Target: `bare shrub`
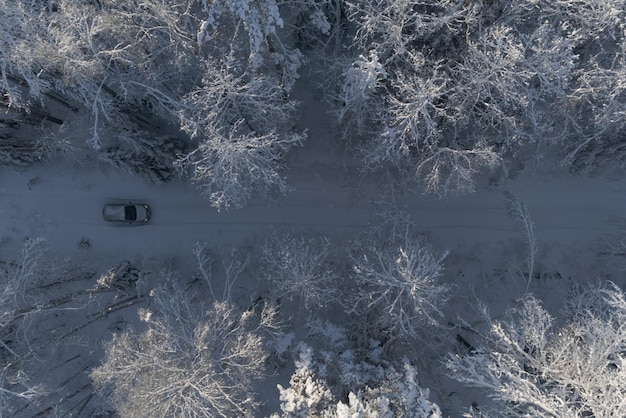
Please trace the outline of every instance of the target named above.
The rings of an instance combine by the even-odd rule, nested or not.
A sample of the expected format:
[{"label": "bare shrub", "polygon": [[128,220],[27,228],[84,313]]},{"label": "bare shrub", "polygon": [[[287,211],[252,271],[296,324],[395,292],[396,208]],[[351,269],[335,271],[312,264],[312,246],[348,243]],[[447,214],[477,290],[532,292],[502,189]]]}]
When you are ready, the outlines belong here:
[{"label": "bare shrub", "polygon": [[346,301],[352,313],[374,313],[373,317],[377,318],[378,325],[402,337],[416,337],[424,326],[436,324],[442,317],[442,309],[449,297],[450,287],[438,281],[444,269],[443,262],[448,252],[438,255],[424,237],[417,237],[407,233],[402,239],[382,245],[373,241],[351,253],[350,257],[353,268],[353,275],[359,289],[354,298]]},{"label": "bare shrub", "polygon": [[275,231],[266,241],[262,249],[261,259],[264,278],[270,283],[271,289],[279,298],[294,299],[302,301],[307,311],[323,307],[338,298],[337,275],[330,264],[330,259],[333,249],[328,237],[299,235]]}]

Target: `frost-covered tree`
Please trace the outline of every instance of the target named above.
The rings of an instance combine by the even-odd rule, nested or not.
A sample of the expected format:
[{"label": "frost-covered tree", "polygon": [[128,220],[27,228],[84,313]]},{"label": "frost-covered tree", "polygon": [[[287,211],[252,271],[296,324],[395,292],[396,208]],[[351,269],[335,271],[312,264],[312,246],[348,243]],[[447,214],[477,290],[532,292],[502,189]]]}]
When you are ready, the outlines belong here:
[{"label": "frost-covered tree", "polygon": [[[42,100],[44,92],[50,87],[49,82],[41,77],[39,72],[46,63],[38,61],[37,54],[41,53],[41,48],[45,42],[45,30],[34,17],[39,17],[46,14],[47,8],[40,5],[27,4],[27,2],[3,0],[0,3],[0,39],[4,45],[0,53],[0,90],[10,107],[19,108],[28,108],[30,98],[37,100]],[[25,89],[20,82],[26,84]]]},{"label": "frost-covered tree", "polygon": [[260,136],[243,128],[245,122],[241,120],[227,131],[214,131],[212,135],[208,134],[196,149],[177,161],[176,165],[184,172],[188,172],[201,194],[209,198],[212,205],[219,209],[239,208],[254,196],[272,199],[291,190],[280,171],[282,158],[289,148],[300,144],[302,137],[296,134],[289,136],[282,136],[273,131]]},{"label": "frost-covered tree", "polygon": [[[349,47],[351,56],[331,94],[340,123],[356,137],[367,139],[363,145],[365,161],[372,167],[390,164],[413,172],[429,191],[441,194],[472,190],[474,177],[485,169],[492,169],[504,162],[505,175],[511,166],[509,159],[515,158],[519,167],[541,144],[560,145],[567,155],[566,160],[577,168],[592,167],[602,158],[614,160],[624,153],[617,140],[623,130],[624,42],[623,23],[626,12],[623,2],[540,1],[530,4],[525,1],[458,2],[454,0],[413,2],[409,1],[365,1],[346,1],[348,16],[355,26],[355,35]],[[368,94],[345,94],[354,91]]]},{"label": "frost-covered tree", "polygon": [[623,416],[626,412],[626,404],[623,396],[626,390],[626,371],[624,354],[626,341],[626,302],[623,290],[612,284],[608,286],[595,286],[575,293],[565,305],[563,321],[558,321],[548,313],[539,300],[530,295],[520,301],[520,306],[510,311],[505,320],[493,321],[487,317],[489,327],[480,346],[468,354],[450,356],[447,363],[451,377],[467,385],[483,389],[492,402],[488,405],[480,405],[480,410],[492,416],[577,417],[594,416],[598,417]]},{"label": "frost-covered tree", "polygon": [[274,231],[266,240],[262,249],[261,257],[263,277],[269,282],[272,291],[277,297],[291,300],[295,299],[304,303],[304,307],[309,310],[317,309],[325,306],[329,303],[338,299],[338,274],[334,272],[330,263],[330,257],[332,253],[331,243],[328,238],[321,236],[315,236],[299,235]]},{"label": "frost-covered tree", "polygon": [[323,380],[323,376],[318,376],[315,367],[312,350],[308,347],[302,346],[299,351],[299,358],[295,360],[295,370],[290,379],[289,387],[285,388],[278,384],[278,389],[280,393],[281,409],[281,413],[272,415],[273,418],[284,417],[322,417],[326,409],[331,408],[335,402],[334,397],[327,383]]},{"label": "frost-covered tree", "polygon": [[[89,354],[83,352],[77,356],[77,346],[82,344],[80,330],[122,306],[130,306],[138,297],[125,299],[120,292],[113,303],[107,296],[107,289],[94,285],[94,272],[81,263],[53,252],[41,239],[30,239],[25,241],[17,257],[3,258],[7,256],[3,251],[0,269],[0,417],[14,417],[44,415],[54,409],[61,415],[69,415],[76,404],[69,399],[89,395],[88,380],[83,372],[91,360]],[[85,412],[90,411],[87,401],[83,406]]]},{"label": "frost-covered tree", "polygon": [[225,130],[239,121],[244,121],[248,130],[260,134],[275,130],[284,131],[290,128],[296,108],[296,102],[287,100],[281,87],[271,76],[257,73],[239,63],[240,58],[235,55],[235,51],[230,51],[228,55],[219,59],[208,58],[204,60],[201,83],[183,97],[183,106],[178,113],[182,129],[193,138],[206,136],[213,130]]},{"label": "frost-covered tree", "polygon": [[302,55],[298,49],[289,47],[279,32],[284,27],[284,21],[279,8],[281,4],[289,5],[289,2],[278,2],[274,0],[250,0],[228,1],[222,0],[212,1],[202,0],[203,9],[207,16],[201,23],[197,35],[198,44],[210,43],[215,39],[215,35],[226,30],[233,31],[229,26],[237,27],[241,25],[247,34],[249,45],[248,50],[249,54],[248,59],[253,69],[259,69],[268,58],[280,69],[282,87],[287,91],[291,90],[295,81],[299,77],[298,72],[303,60]]},{"label": "frost-covered tree", "polygon": [[[28,294],[33,293],[33,288],[38,280],[41,267],[40,263],[42,256],[42,244],[40,240],[30,240],[25,243],[17,260],[11,263],[3,263],[0,274],[0,361],[2,365],[0,371],[0,416],[8,416],[18,408],[22,402],[29,402],[46,391],[37,384],[32,382],[31,378],[24,369],[25,359],[29,357],[33,349],[30,345],[29,337],[25,335],[21,336],[19,331],[21,319],[29,313],[29,305],[37,302],[29,299]],[[33,307],[33,311],[38,309]]]},{"label": "frost-covered tree", "polygon": [[441,310],[449,297],[449,286],[439,281],[444,268],[443,261],[448,253],[438,254],[423,237],[413,236],[407,227],[405,235],[391,242],[370,242],[368,246],[351,252],[350,256],[354,279],[358,285],[359,293],[347,303],[350,311],[359,314],[371,314],[379,326],[401,337],[415,337],[422,327],[438,323],[442,315]]},{"label": "frost-covered tree", "polygon": [[[577,134],[576,140],[566,142],[566,156],[565,161],[571,165],[574,170],[581,172],[595,172],[611,168],[616,161],[623,167],[626,159],[626,151],[621,140],[626,129],[625,114],[626,116],[626,38],[622,31],[616,38],[620,43],[616,46],[609,45],[597,48],[602,52],[590,58],[582,77],[578,78],[579,83],[571,95],[573,99],[578,106],[572,110],[576,118],[570,122]],[[626,16],[626,12],[622,12],[620,16]]]},{"label": "frost-covered tree", "polygon": [[21,107],[28,115],[39,107],[62,104],[72,111],[90,115],[88,132],[77,134],[93,148],[109,146],[120,133],[139,130],[141,124],[149,123],[150,116],[160,108],[149,102],[153,109],[147,110],[145,86],[168,82],[164,75],[168,74],[173,86],[190,85],[172,78],[178,75],[189,76],[189,65],[181,65],[190,62],[181,57],[193,57],[192,49],[181,44],[180,31],[175,30],[172,15],[179,14],[184,21],[184,11],[172,10],[168,16],[165,2],[107,2],[106,6],[98,2],[86,2],[78,0],[62,0],[54,2],[32,2],[24,1],[8,2],[0,8],[1,20],[8,25],[0,37],[11,45],[0,57],[3,82],[0,89],[8,92],[9,105]]},{"label": "frost-covered tree", "polygon": [[232,56],[219,60],[204,60],[205,74],[200,87],[183,97],[183,106],[178,113],[182,129],[198,142],[197,148],[178,160],[177,165],[183,170],[188,170],[192,180],[196,183],[201,193],[210,198],[214,206],[223,209],[240,206],[254,196],[271,197],[277,193],[284,194],[289,190],[284,178],[279,172],[284,155],[293,147],[301,144],[306,137],[304,133],[293,132],[291,124],[295,113],[295,102],[284,99],[282,88],[270,77],[256,73],[247,68],[239,69],[236,62],[237,58]]},{"label": "frost-covered tree", "polygon": [[372,51],[368,57],[362,55],[349,66],[343,74],[344,80],[337,100],[341,101],[343,105],[338,112],[338,118],[340,122],[349,117],[359,133],[364,132],[368,121],[372,118],[371,112],[372,108],[373,95],[380,86],[381,82],[387,77],[385,70],[379,60],[375,51]]},{"label": "frost-covered tree", "polygon": [[[465,6],[456,7],[452,2],[424,2],[419,5],[406,1],[365,2],[348,2],[349,15],[357,27],[357,34],[351,47],[359,56],[348,69],[344,71],[337,90],[345,93],[332,97],[337,104],[339,120],[346,128],[355,127],[360,131],[375,133],[363,146],[363,157],[369,167],[378,167],[390,164],[409,171],[425,182],[426,190],[441,194],[473,190],[473,176],[483,169],[496,167],[500,159],[492,144],[478,140],[459,142],[460,132],[455,127],[454,108],[449,101],[457,84],[450,72],[448,61],[443,59],[444,51],[448,51],[454,61],[458,51],[457,42],[465,32],[462,26],[470,23],[462,18]],[[344,94],[357,91],[368,94]],[[370,57],[365,66],[364,56]]]},{"label": "frost-covered tree", "polygon": [[[237,206],[254,194],[264,194],[264,188],[283,193],[287,188],[278,172],[284,152],[306,137],[293,131],[295,102],[288,98],[303,58],[298,50],[290,46],[290,38],[280,30],[284,23],[278,3],[272,0],[238,2],[190,0],[181,1],[161,0],[86,2],[79,0],[62,0],[44,6],[25,1],[9,2],[0,11],[0,36],[9,47],[0,54],[1,89],[7,92],[9,105],[31,109],[30,98],[45,105],[53,98],[61,98],[70,107],[90,116],[90,132],[80,135],[106,159],[119,166],[161,181],[172,176],[173,162],[178,158],[202,189],[211,188],[209,195],[219,207]],[[181,147],[178,139],[161,132],[170,131],[177,126],[190,146]],[[173,138],[173,147],[163,142],[163,138]],[[231,186],[242,184],[238,191]]]},{"label": "frost-covered tree", "polygon": [[[326,368],[324,361],[308,346],[300,344],[298,357],[295,361],[296,369],[289,382],[289,388],[278,385],[281,403],[281,412],[271,416],[275,418],[284,417],[324,418],[377,417],[383,418],[402,417],[422,418],[431,417],[440,417],[441,413],[437,405],[428,400],[430,390],[420,387],[415,369],[407,360],[403,362],[401,372],[387,363],[376,368],[377,379],[373,381],[370,375],[354,376],[361,384],[351,388],[347,394],[342,394],[329,383],[331,371]],[[368,370],[356,364],[347,364],[354,359],[343,358],[345,368],[353,372]]]},{"label": "frost-covered tree", "polygon": [[116,334],[106,345],[106,356],[102,365],[92,371],[91,376],[98,390],[107,397],[113,407],[120,415],[138,417],[171,416],[215,417],[252,416],[258,403],[254,398],[254,386],[263,373],[267,356],[261,331],[263,327],[264,314],[253,310],[240,311],[225,302],[217,301],[206,307],[190,300],[189,292],[163,287],[153,291],[153,309],[140,311],[140,316],[145,323],[146,329]]}]

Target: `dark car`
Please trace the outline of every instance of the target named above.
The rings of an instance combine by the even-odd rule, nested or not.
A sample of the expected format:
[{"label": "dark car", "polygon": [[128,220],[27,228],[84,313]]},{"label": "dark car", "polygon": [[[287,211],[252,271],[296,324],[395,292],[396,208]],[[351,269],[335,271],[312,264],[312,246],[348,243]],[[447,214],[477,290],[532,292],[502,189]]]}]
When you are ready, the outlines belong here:
[{"label": "dark car", "polygon": [[113,203],[105,204],[102,211],[103,217],[105,221],[118,223],[131,224],[145,224],[150,220],[151,214],[151,208],[146,204],[134,204],[130,202],[128,203]]}]

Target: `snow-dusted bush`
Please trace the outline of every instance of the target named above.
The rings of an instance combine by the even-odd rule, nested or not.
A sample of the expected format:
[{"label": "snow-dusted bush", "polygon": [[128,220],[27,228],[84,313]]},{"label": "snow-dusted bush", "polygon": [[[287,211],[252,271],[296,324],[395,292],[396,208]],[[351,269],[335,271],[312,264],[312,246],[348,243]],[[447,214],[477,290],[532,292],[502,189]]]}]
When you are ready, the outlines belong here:
[{"label": "snow-dusted bush", "polygon": [[131,293],[136,292],[136,284],[140,277],[140,273],[139,269],[127,260],[123,260],[116,266],[111,268],[105,273],[100,276],[97,281],[97,287],[100,289],[113,289],[121,293]]},{"label": "snow-dusted bush", "polygon": [[299,357],[295,362],[296,369],[290,379],[289,387],[285,388],[278,384],[278,389],[280,393],[281,409],[281,413],[272,415],[272,418],[285,417],[322,417],[326,409],[332,407],[335,402],[334,397],[327,383],[323,380],[325,376],[320,376],[315,367],[312,350],[307,346],[300,347]]},{"label": "snow-dusted bush", "polygon": [[[341,393],[329,383],[331,371],[326,368],[325,361],[308,346],[301,344],[299,348],[299,358],[295,360],[296,369],[289,382],[289,388],[278,385],[281,403],[281,412],[271,416],[275,418],[293,418],[297,417],[320,418],[378,417],[382,418],[405,417],[419,418],[440,417],[441,413],[437,405],[428,400],[430,390],[420,387],[415,368],[405,359],[400,372],[388,364],[381,364],[377,369],[379,376],[374,380],[368,375],[359,376],[356,380],[363,383],[349,389],[348,393]],[[353,371],[359,367],[355,364],[346,364],[345,368]],[[339,360],[348,363],[355,360],[352,359]]]},{"label": "snow-dusted bush", "polygon": [[357,392],[349,394],[347,404],[341,401],[337,403],[337,409],[335,414],[336,418],[350,418],[356,416],[390,418],[398,417],[425,418],[438,418],[442,416],[439,407],[429,400],[429,389],[422,388],[419,384],[415,367],[405,360],[401,372],[390,367],[385,371],[385,375],[379,386],[373,388],[365,387]]},{"label": "snow-dusted bush", "polygon": [[401,239],[383,243],[370,242],[369,246],[352,252],[350,256],[353,270],[353,275],[359,289],[358,294],[350,300],[349,307],[351,312],[359,314],[371,314],[378,322],[379,326],[401,337],[415,337],[422,327],[438,323],[442,315],[441,310],[449,298],[450,287],[439,280],[444,268],[443,261],[448,253],[438,254],[425,238],[406,233]]},{"label": "snow-dusted bush", "polygon": [[330,264],[330,257],[332,253],[332,248],[330,240],[323,236],[308,236],[304,234],[299,235],[275,231],[266,240],[262,249],[261,259],[262,265],[262,276],[270,283],[271,291],[277,297],[291,300],[295,298],[303,302],[306,309],[313,310],[323,307],[338,298],[337,275]]},{"label": "snow-dusted bush", "polygon": [[128,331],[116,335],[106,345],[106,356],[102,365],[92,371],[91,375],[98,390],[109,399],[110,403],[121,416],[144,417],[166,416],[225,417],[238,416],[243,417],[252,416],[257,405],[253,392],[254,386],[263,373],[267,356],[261,331],[263,326],[258,312],[251,310],[240,311],[224,302],[216,301],[206,307],[190,299],[189,292],[164,287],[153,291],[153,309],[139,312],[147,328],[142,331]]},{"label": "snow-dusted bush", "polygon": [[594,416],[598,417],[623,416],[626,412],[623,394],[626,390],[626,360],[624,356],[626,341],[626,302],[623,290],[614,285],[606,287],[596,286],[578,292],[565,304],[564,321],[558,323],[532,295],[521,300],[519,307],[511,310],[505,319],[496,321],[486,318],[490,327],[476,350],[464,355],[451,355],[447,362],[451,377],[469,386],[482,388],[492,401],[490,405],[480,405],[481,411],[495,416],[572,417]]}]

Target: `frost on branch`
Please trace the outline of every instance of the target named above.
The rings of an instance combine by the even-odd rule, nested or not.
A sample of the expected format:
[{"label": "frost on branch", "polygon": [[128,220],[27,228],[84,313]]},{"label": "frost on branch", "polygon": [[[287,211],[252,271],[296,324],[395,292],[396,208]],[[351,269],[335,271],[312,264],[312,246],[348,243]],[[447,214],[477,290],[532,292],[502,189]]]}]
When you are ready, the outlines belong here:
[{"label": "frost on branch", "polygon": [[246,70],[238,69],[235,58],[231,55],[221,60],[208,60],[204,61],[205,75],[199,88],[184,97],[184,107],[179,113],[181,128],[198,143],[197,148],[178,160],[177,165],[182,171],[187,172],[202,194],[210,198],[214,206],[223,209],[241,206],[254,196],[269,198],[286,193],[289,189],[279,171],[284,156],[290,148],[300,145],[307,136],[303,133],[294,133],[290,124],[295,110],[295,102],[284,100],[283,92],[269,77],[256,75]]},{"label": "frost on branch", "polygon": [[473,192],[475,187],[475,178],[478,173],[496,168],[501,163],[501,157],[489,146],[484,143],[477,143],[475,149],[461,150],[446,148],[439,148],[428,154],[419,162],[415,171],[423,181],[425,191],[442,196],[464,193]]},{"label": "frost on branch", "polygon": [[328,34],[332,27],[325,14],[321,10],[317,9],[310,13],[309,20],[312,26],[324,34]]},{"label": "frost on branch", "polygon": [[216,131],[199,144],[198,148],[177,162],[178,167],[189,172],[192,180],[196,185],[201,194],[209,198],[213,206],[219,209],[227,209],[241,207],[253,197],[273,198],[287,193],[290,189],[279,171],[282,158],[288,149],[301,143],[302,135],[281,136],[274,132],[263,135],[252,133],[242,133],[240,129],[244,122],[240,121],[228,132]]},{"label": "frost on branch", "polygon": [[576,139],[566,143],[567,154],[565,160],[576,172],[591,173],[597,173],[612,167],[607,161],[615,163],[622,167],[626,166],[626,150],[622,139],[626,128],[626,41],[621,35],[622,43],[608,56],[602,55],[595,57],[590,64],[590,68],[580,79],[580,86],[571,94],[578,106],[574,115],[581,114],[586,117],[585,124],[579,122],[575,124],[571,122],[576,129]]},{"label": "frost on branch", "polygon": [[275,130],[282,132],[289,130],[296,110],[296,102],[285,98],[284,91],[273,77],[252,72],[238,61],[235,51],[231,50],[226,56],[214,59],[208,58],[202,62],[202,79],[200,85],[185,95],[182,100],[182,107],[178,113],[181,128],[193,138],[201,138],[210,134],[212,130],[226,130],[240,120],[244,120],[247,128],[260,134]]},{"label": "frost on branch", "polygon": [[102,365],[92,371],[91,375],[98,390],[108,398],[111,404],[121,416],[144,417],[166,416],[225,417],[237,416],[244,417],[252,416],[257,404],[254,399],[253,386],[262,376],[267,356],[262,335],[262,324],[254,310],[240,311],[224,302],[217,301],[206,307],[190,300],[189,291],[171,288],[158,288],[153,294],[156,309],[140,313],[148,328],[144,331],[129,331],[116,335],[106,344],[106,356]]},{"label": "frost on branch", "polygon": [[[30,7],[22,2],[3,0],[0,3],[0,41],[3,46],[0,50],[0,91],[7,102],[8,106],[13,108],[28,109],[30,98],[41,101],[45,92],[51,87],[49,81],[40,77],[40,72],[46,63],[39,61],[37,55],[42,52],[40,37],[44,29],[32,21],[32,17],[44,14],[35,6]],[[23,80],[28,89],[21,88],[15,79]]]},{"label": "frost on branch", "polygon": [[[363,375],[356,379],[360,384],[347,388],[347,397],[336,387],[332,388],[332,371],[326,369],[325,362],[309,347],[301,343],[299,350],[299,358],[295,361],[296,369],[290,380],[290,386],[285,388],[278,384],[282,412],[272,415],[273,418],[293,418],[297,417],[316,418],[332,418],[371,417],[389,418],[400,417],[425,418],[429,417],[433,418],[442,417],[439,407],[428,400],[429,390],[419,386],[415,369],[407,360],[402,363],[402,372],[388,364],[381,364],[379,368],[380,375],[374,381],[371,376]],[[344,367],[351,370],[359,369],[352,359],[345,358],[343,363],[354,363]]]},{"label": "frost on branch", "polygon": [[276,33],[277,28],[282,28],[283,23],[277,3],[273,0],[254,0],[216,1],[209,5],[207,1],[203,0],[204,6],[207,13],[207,19],[202,22],[197,38],[199,42],[204,42],[210,40],[210,36],[207,32],[208,28],[216,30],[219,24],[219,20],[226,10],[237,17],[244,25],[249,34],[252,54],[259,54],[266,37],[267,36]]},{"label": "frost on branch", "polygon": [[503,321],[492,321],[482,346],[475,353],[449,356],[448,361],[451,377],[467,385],[484,389],[492,401],[489,406],[481,407],[482,411],[498,416],[569,417],[603,416],[625,416],[626,410],[623,394],[626,390],[626,359],[623,354],[626,341],[626,306],[623,290],[612,284],[576,291],[569,299],[564,308],[565,319],[561,326],[543,307],[540,302],[532,296],[525,297],[518,308],[511,310]]},{"label": "frost on branch", "polygon": [[211,32],[218,32],[231,31],[241,23],[248,35],[249,49],[249,62],[252,69],[256,70],[262,67],[267,57],[272,56],[273,62],[280,66],[282,72],[286,75],[283,87],[289,91],[298,77],[297,72],[304,58],[297,50],[286,46],[278,32],[285,25],[280,13],[279,6],[275,0],[236,0],[232,1],[220,0],[209,3],[207,0],[203,0],[203,7],[207,17],[201,22],[196,38],[201,46],[206,44],[214,38]]},{"label": "frost on branch", "polygon": [[338,113],[338,118],[340,123],[348,116],[353,119],[358,131],[362,132],[365,127],[365,122],[369,116],[371,97],[379,86],[379,83],[387,77],[387,75],[377,56],[375,51],[371,51],[368,58],[362,55],[355,61],[353,65],[344,72],[343,77],[344,78],[340,96],[338,99],[343,104]]},{"label": "frost on branch", "polygon": [[338,277],[332,270],[330,263],[330,257],[332,253],[331,242],[324,236],[315,236],[297,235],[275,231],[265,242],[262,251],[261,260],[263,264],[263,275],[270,283],[272,292],[276,292],[277,297],[291,300],[295,298],[303,301],[306,309],[311,310],[322,307],[337,299],[338,295],[337,281]]},{"label": "frost on branch", "polygon": [[404,237],[392,243],[381,245],[370,243],[369,247],[357,252],[353,250],[351,257],[354,278],[359,286],[360,292],[351,306],[351,312],[362,314],[372,312],[382,328],[391,331],[401,337],[415,337],[423,326],[437,324],[442,315],[442,309],[449,297],[450,287],[438,281],[444,269],[443,262],[448,253],[437,254],[429,243],[422,237],[415,237],[408,233]]}]

